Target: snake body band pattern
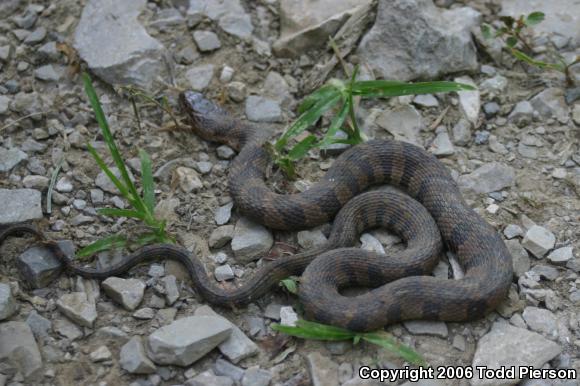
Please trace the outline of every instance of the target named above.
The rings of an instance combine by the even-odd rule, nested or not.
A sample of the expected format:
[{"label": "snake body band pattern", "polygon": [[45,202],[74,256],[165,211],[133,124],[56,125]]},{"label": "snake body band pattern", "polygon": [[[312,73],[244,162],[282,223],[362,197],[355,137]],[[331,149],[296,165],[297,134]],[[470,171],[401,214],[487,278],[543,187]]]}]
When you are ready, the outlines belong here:
[{"label": "snake body band pattern", "polygon": [[[181,247],[165,244],[147,246],[124,258],[119,264],[103,270],[81,267],[67,258],[54,241],[45,240],[44,235],[29,225],[13,225],[0,230],[0,242],[11,234],[26,232],[34,234],[48,246],[71,274],[100,279],[123,274],[136,265],[152,259],[170,259],[180,261],[190,273],[196,291],[209,303],[233,307],[253,302],[290,275],[302,275],[299,288],[299,296],[308,318],[358,331],[369,331],[404,320],[419,319],[450,321],[465,321],[479,318],[496,307],[505,297],[512,280],[512,266],[511,257],[499,234],[467,205],[445,166],[429,153],[414,145],[393,140],[373,140],[351,148],[339,156],[321,180],[302,193],[283,195],[272,192],[265,184],[265,171],[271,159],[262,146],[266,139],[259,129],[235,119],[224,110],[198,93],[187,91],[180,96],[180,103],[190,118],[193,131],[203,139],[226,144],[240,153],[231,163],[228,180],[230,193],[242,214],[270,228],[282,230],[297,230],[309,228],[334,220],[330,236],[326,245],[292,256],[281,257],[261,267],[252,277],[235,289],[222,289],[208,275],[201,261]],[[374,227],[384,227],[395,232],[405,241],[407,249],[394,255],[384,255],[352,247],[362,231]],[[444,246],[455,254],[466,273],[460,280],[449,280],[429,276]],[[342,296],[340,289],[352,286],[362,286],[372,288],[367,292],[356,297]],[[386,184],[399,188],[407,193],[382,189],[365,192],[372,186]]]}]

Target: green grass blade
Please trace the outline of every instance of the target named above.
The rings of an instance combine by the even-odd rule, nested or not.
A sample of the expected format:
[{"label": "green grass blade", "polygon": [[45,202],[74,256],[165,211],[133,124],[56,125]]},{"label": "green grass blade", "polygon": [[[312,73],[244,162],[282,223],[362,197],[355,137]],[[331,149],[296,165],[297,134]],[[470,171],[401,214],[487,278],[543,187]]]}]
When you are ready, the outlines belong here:
[{"label": "green grass blade", "polygon": [[511,51],[514,56],[519,60],[538,67],[541,68],[546,68],[553,69],[559,71],[564,72],[566,66],[558,65],[560,64],[549,63],[533,59],[529,56],[521,51],[520,51],[512,47]]},{"label": "green grass blade", "polygon": [[144,220],[145,216],[143,213],[138,212],[134,210],[127,209],[107,208],[100,208],[96,210],[100,214],[105,216],[124,217],[129,217]]},{"label": "green grass blade", "polygon": [[453,82],[443,81],[408,83],[389,81],[380,81],[361,81],[355,82],[352,86],[352,94],[362,96],[367,98],[386,97],[421,94],[430,94],[442,92],[463,91],[467,91],[476,90],[476,88],[470,85]]},{"label": "green grass blade", "polygon": [[56,180],[64,162],[64,157],[62,157],[59,161],[55,169],[52,174],[50,182],[48,189],[47,196],[46,209],[48,214],[51,214],[52,210],[52,195],[56,181]]},{"label": "green grass blade", "polygon": [[165,240],[160,240],[159,236],[157,234],[153,233],[147,233],[140,235],[134,242],[137,246],[141,246],[149,244],[155,242],[162,242]]},{"label": "green grass blade", "polygon": [[376,333],[369,333],[361,334],[362,339],[371,343],[382,347],[396,354],[402,358],[414,364],[423,366],[426,365],[426,361],[422,357],[422,356],[410,348],[397,342],[387,333],[378,332]]},{"label": "green grass blade", "polygon": [[358,333],[345,329],[345,328],[333,326],[311,321],[301,319],[296,322],[297,326],[315,331],[319,331],[327,333],[340,334],[347,336],[353,336]]},{"label": "green grass blade", "polygon": [[294,161],[299,159],[303,157],[307,152],[315,146],[317,139],[314,135],[309,135],[298,143],[289,151],[288,156],[289,159]]},{"label": "green grass blade", "polygon": [[126,245],[126,237],[119,235],[115,235],[98,240],[87,246],[78,251],[76,255],[79,257],[85,257],[106,250],[122,247]]},{"label": "green grass blade", "polygon": [[87,146],[89,151],[101,169],[109,178],[117,188],[124,197],[128,199],[133,206],[134,201],[126,186],[122,183],[108,167],[103,160],[92,146],[92,145],[88,144]]},{"label": "green grass blade", "polygon": [[151,161],[148,155],[142,148],[139,152],[141,163],[142,184],[143,190],[143,199],[146,207],[149,211],[149,213],[153,214],[155,205],[154,186],[154,182],[153,178],[152,171]]},{"label": "green grass blade", "polygon": [[301,133],[309,127],[315,124],[318,119],[328,110],[334,106],[341,98],[341,94],[337,89],[333,93],[317,101],[310,109],[305,112],[296,120],[276,143],[275,146],[276,150],[281,151],[286,144],[289,138],[291,138]]},{"label": "green grass blade", "polygon": [[298,288],[296,280],[291,278],[287,278],[280,281],[280,284],[289,292],[296,295],[298,292]]},{"label": "green grass blade", "polygon": [[116,146],[114,139],[110,130],[99,100],[90,77],[86,72],[82,76],[86,93],[95,114],[96,119],[102,131],[104,139],[107,144],[113,159],[127,187],[133,195],[136,209],[140,210],[144,210],[141,200],[133,183],[129,177],[129,175],[122,158]]},{"label": "green grass blade", "polygon": [[333,341],[352,339],[355,334],[350,333],[346,334],[341,332],[336,332],[332,330],[315,329],[307,327],[293,326],[289,326],[277,324],[272,324],[271,327],[276,331],[282,332],[292,336],[307,339]]},{"label": "green grass blade", "polygon": [[339,129],[341,129],[345,121],[349,111],[348,103],[343,103],[343,104],[339,112],[333,119],[331,123],[323,140],[319,142],[318,146],[325,147],[331,144],[336,143],[337,138],[336,140],[335,136]]},{"label": "green grass blade", "polygon": [[305,98],[302,102],[298,107],[298,113],[301,114],[308,110],[318,102],[321,100],[325,99],[338,92],[337,88],[333,85],[328,84],[321,87],[317,90]]}]

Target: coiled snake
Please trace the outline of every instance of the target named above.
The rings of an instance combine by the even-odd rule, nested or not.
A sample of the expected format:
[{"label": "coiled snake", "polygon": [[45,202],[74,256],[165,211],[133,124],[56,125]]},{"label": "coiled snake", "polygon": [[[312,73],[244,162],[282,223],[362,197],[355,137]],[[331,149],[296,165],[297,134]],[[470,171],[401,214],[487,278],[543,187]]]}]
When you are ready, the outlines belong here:
[{"label": "coiled snake", "polygon": [[[240,152],[230,165],[229,190],[240,212],[256,221],[274,229],[287,230],[305,229],[331,221],[336,216],[328,242],[322,247],[293,256],[283,257],[264,265],[247,282],[232,290],[221,289],[208,276],[202,263],[182,248],[164,244],[145,247],[126,257],[121,263],[106,270],[79,267],[66,258],[56,243],[51,241],[44,242],[65,265],[69,273],[99,279],[121,274],[143,261],[158,258],[174,259],[183,263],[193,279],[195,289],[210,303],[228,306],[246,304],[262,296],[283,278],[303,273],[298,293],[307,315],[319,321],[359,331],[368,331],[403,320],[418,319],[461,321],[476,319],[495,308],[504,299],[512,279],[511,257],[502,240],[495,230],[467,206],[449,172],[435,157],[416,146],[398,141],[374,140],[352,147],[339,157],[321,180],[302,193],[282,195],[272,192],[264,182],[266,168],[271,159],[262,146],[264,138],[260,130],[240,122],[199,93],[185,92],[180,97],[180,103],[190,117],[194,132],[204,139],[226,144]],[[395,256],[387,256],[351,247],[362,230],[378,226],[386,227],[401,236],[407,245],[406,250]],[[443,244],[456,255],[466,274],[461,280],[449,280],[427,276],[435,264]],[[365,286],[373,289],[356,297],[343,296],[338,290],[350,286]],[[10,227],[0,232],[0,242],[10,234],[22,231],[42,235],[33,228],[25,225]],[[378,190],[364,193],[370,186],[387,183],[405,190],[411,197],[398,192]]]}]

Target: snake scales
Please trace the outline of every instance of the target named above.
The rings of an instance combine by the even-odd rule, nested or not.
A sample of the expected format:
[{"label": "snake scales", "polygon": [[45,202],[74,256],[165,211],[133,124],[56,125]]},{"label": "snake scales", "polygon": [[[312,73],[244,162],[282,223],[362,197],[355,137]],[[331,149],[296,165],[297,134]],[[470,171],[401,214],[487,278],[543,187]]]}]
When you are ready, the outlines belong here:
[{"label": "snake scales", "polygon": [[[194,132],[205,139],[226,144],[240,152],[230,165],[229,190],[241,213],[271,228],[285,230],[304,229],[325,223],[335,218],[328,242],[323,246],[294,256],[282,257],[261,267],[252,277],[239,287],[227,290],[217,286],[208,276],[202,263],[180,247],[162,244],[145,247],[126,257],[121,263],[105,270],[80,267],[70,261],[53,241],[43,241],[65,265],[69,273],[99,279],[121,274],[141,262],[162,257],[182,262],[193,279],[196,290],[210,303],[228,306],[246,304],[262,296],[282,279],[302,273],[299,295],[307,314],[319,321],[359,331],[368,331],[403,320],[420,319],[463,321],[478,318],[496,307],[506,294],[512,279],[511,256],[496,231],[467,206],[446,168],[432,155],[413,145],[396,141],[370,141],[347,150],[339,157],[321,180],[301,194],[280,195],[271,191],[264,182],[266,168],[271,159],[261,145],[265,139],[259,129],[241,123],[199,93],[185,92],[180,97],[181,105],[189,115]],[[351,247],[362,230],[379,226],[388,228],[401,236],[407,245],[406,250],[394,256],[387,256]],[[461,280],[448,280],[427,276],[435,264],[443,245],[456,254],[466,274]],[[0,242],[12,233],[29,232],[43,239],[43,235],[27,224],[0,229]],[[365,286],[373,289],[355,298],[342,296],[339,290],[350,286]],[[403,189],[416,200],[396,191],[365,191],[372,185],[389,184]]]}]

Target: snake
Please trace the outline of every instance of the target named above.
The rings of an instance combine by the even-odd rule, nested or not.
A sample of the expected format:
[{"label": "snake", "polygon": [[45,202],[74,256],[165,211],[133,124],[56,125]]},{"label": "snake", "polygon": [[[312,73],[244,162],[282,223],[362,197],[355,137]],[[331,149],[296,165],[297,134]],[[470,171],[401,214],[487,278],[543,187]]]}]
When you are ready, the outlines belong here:
[{"label": "snake", "polygon": [[[319,246],[295,255],[280,257],[261,266],[248,280],[234,288],[221,288],[207,273],[201,260],[182,247],[169,244],[156,244],[144,247],[123,258],[119,263],[103,269],[80,266],[65,255],[56,242],[49,240],[33,226],[26,224],[11,225],[0,230],[0,242],[14,233],[33,233],[62,262],[69,274],[98,279],[121,275],[142,262],[160,258],[175,260],[183,264],[191,277],[195,290],[209,303],[233,308],[253,302],[266,294],[282,280],[293,275],[301,275],[298,295],[306,316],[321,322],[357,331],[370,331],[402,321],[419,319],[460,322],[480,318],[495,309],[507,295],[513,277],[511,256],[497,231],[467,205],[449,171],[434,155],[415,145],[397,140],[372,140],[350,147],[337,158],[321,179],[302,192],[291,194],[276,193],[266,184],[266,172],[273,159],[264,145],[269,137],[265,130],[240,120],[199,92],[185,91],[179,95],[179,104],[189,118],[191,131],[205,140],[227,145],[239,153],[229,164],[228,190],[242,216],[276,230],[304,230],[334,221],[328,240]],[[400,236],[407,248],[396,253],[373,252],[354,247],[358,237],[365,229],[385,228]],[[454,254],[465,273],[459,280],[430,276],[444,249]],[[348,287],[365,287],[367,291],[354,297],[344,293]]]}]

